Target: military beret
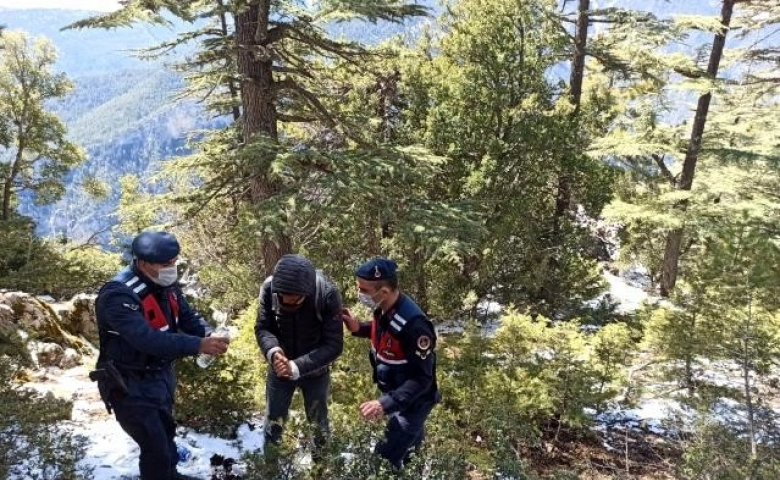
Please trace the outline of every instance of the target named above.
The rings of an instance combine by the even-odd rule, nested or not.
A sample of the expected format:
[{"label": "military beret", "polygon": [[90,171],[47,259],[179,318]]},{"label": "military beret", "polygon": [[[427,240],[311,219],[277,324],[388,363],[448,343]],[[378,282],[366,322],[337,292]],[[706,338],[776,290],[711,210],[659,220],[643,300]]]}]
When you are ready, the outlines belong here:
[{"label": "military beret", "polygon": [[377,257],[359,266],[355,271],[355,276],[367,280],[384,280],[396,278],[397,265],[395,261],[385,258]]},{"label": "military beret", "polygon": [[168,262],[179,255],[180,250],[180,246],[175,236],[166,232],[146,231],[135,237],[132,243],[132,252],[134,257],[147,262],[160,264]]}]

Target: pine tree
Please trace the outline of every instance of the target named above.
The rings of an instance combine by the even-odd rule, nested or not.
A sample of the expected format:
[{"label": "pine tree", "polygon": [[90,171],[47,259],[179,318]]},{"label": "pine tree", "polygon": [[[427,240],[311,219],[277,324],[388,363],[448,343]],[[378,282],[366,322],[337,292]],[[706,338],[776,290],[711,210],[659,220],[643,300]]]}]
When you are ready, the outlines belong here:
[{"label": "pine tree", "polygon": [[[242,164],[238,171],[223,168],[217,160],[213,171],[218,173],[207,178],[203,198],[207,202],[217,197],[229,195],[258,209],[268,209],[281,192],[278,179],[272,170],[275,157],[296,144],[286,137],[280,140],[280,122],[322,123],[336,130],[339,123],[324,106],[322,98],[328,85],[321,73],[328,62],[339,59],[358,64],[369,52],[354,42],[332,40],[322,29],[327,22],[351,19],[397,21],[426,12],[419,5],[393,0],[380,1],[336,0],[319,2],[308,7],[292,1],[274,2],[267,0],[230,1],[218,0],[196,3],[180,0],[134,0],[125,3],[118,11],[75,23],[73,27],[113,27],[130,25],[138,21],[165,23],[166,12],[188,22],[203,18],[214,20],[218,23],[183,34],[178,41],[160,47],[170,48],[194,39],[202,42],[202,49],[191,63],[182,67],[192,72],[198,88],[210,90],[220,95],[212,106],[227,108],[237,120],[235,134],[218,136],[218,142],[226,142],[226,151]],[[259,270],[269,272],[280,256],[292,249],[291,231],[272,214],[262,220]]]},{"label": "pine tree", "polygon": [[708,264],[702,266],[699,282],[708,284],[705,307],[707,328],[720,333],[713,349],[713,357],[734,361],[740,368],[742,375],[742,388],[740,401],[744,403],[747,413],[748,436],[751,455],[755,459],[757,455],[757,444],[760,434],[760,423],[757,417],[757,400],[761,396],[756,392],[755,375],[767,375],[779,359],[778,334],[780,327],[780,315],[775,298],[780,292],[780,286],[775,269],[780,262],[780,250],[770,237],[740,222],[745,217],[737,217],[737,221],[725,222],[717,229],[719,235],[711,237],[707,242]]},{"label": "pine tree", "polygon": [[[679,178],[675,178],[675,189],[682,191],[691,191],[700,154],[705,127],[712,98],[712,92],[708,92],[699,97],[689,141],[682,164],[682,168]],[[660,286],[661,295],[668,296],[675,286],[677,280],[679,259],[681,251],[684,232],[683,228],[675,228],[667,235]],[[706,78],[714,81],[717,77],[736,0],[724,0],[722,6],[720,17],[721,30],[717,32],[713,42],[705,75]],[[687,208],[687,202],[681,201],[676,208],[683,209]]]},{"label": "pine tree", "polygon": [[[623,256],[648,266],[654,281],[661,283],[662,294],[671,294],[672,279],[698,261],[696,251],[701,248],[706,219],[697,218],[695,203],[702,201],[701,207],[723,208],[718,198],[699,194],[709,187],[692,182],[693,175],[700,176],[706,167],[711,182],[717,168],[725,163],[748,165],[755,162],[773,162],[776,157],[772,144],[776,139],[776,104],[771,95],[771,82],[755,82],[755,77],[771,78],[772,62],[763,60],[774,48],[762,30],[768,24],[755,21],[754,17],[773,23],[771,18],[754,12],[762,2],[739,2],[734,8],[735,23],[742,27],[733,39],[744,38],[742,44],[718,54],[718,43],[726,40],[722,19],[702,16],[676,18],[649,64],[651,74],[659,81],[639,85],[614,117],[609,133],[595,142],[593,152],[623,167],[625,180],[620,189],[620,197],[608,210],[609,215],[625,224]],[[704,36],[704,32],[715,33],[717,51],[708,50],[712,61],[700,66],[705,47],[696,52],[680,53],[678,45],[685,36]],[[694,93],[700,106],[694,133],[685,122],[681,107]],[[720,74],[715,69],[717,56],[722,56],[725,63]]]},{"label": "pine tree", "polygon": [[0,181],[2,185],[2,208],[0,212],[0,219],[7,222],[13,215],[13,202],[21,192],[29,192],[39,204],[53,203],[64,194],[63,175],[85,158],[80,148],[66,139],[66,128],[56,115],[47,110],[47,101],[63,97],[72,87],[65,75],[52,72],[56,58],[56,52],[51,42],[43,38],[31,40],[21,31],[4,31],[0,37],[2,48],[0,55],[0,148],[8,161],[0,164]]},{"label": "pine tree", "polygon": [[596,265],[582,255],[587,234],[566,216],[563,220],[556,212],[559,196],[549,188],[565,173],[574,196],[588,211],[597,213],[609,197],[611,179],[608,168],[583,153],[592,125],[579,119],[599,118],[586,106],[581,117],[574,112],[566,87],[546,76],[569,50],[566,32],[552,2],[515,1],[501,4],[461,1],[440,18],[441,29],[428,31],[415,53],[407,55],[407,63],[400,66],[402,96],[407,104],[401,115],[402,137],[411,142],[421,142],[446,159],[447,176],[438,178],[430,184],[430,196],[470,202],[477,206],[483,228],[477,235],[478,243],[446,280],[449,290],[471,290],[476,301],[489,297],[505,303],[529,304],[551,315],[566,314],[579,307],[579,300],[599,289]]}]

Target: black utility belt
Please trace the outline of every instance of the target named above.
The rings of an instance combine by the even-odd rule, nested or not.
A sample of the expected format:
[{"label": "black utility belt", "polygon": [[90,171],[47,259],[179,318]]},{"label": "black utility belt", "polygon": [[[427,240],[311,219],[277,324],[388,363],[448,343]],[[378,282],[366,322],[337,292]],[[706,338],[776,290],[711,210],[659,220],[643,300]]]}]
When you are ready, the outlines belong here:
[{"label": "black utility belt", "polygon": [[105,364],[99,365],[97,370],[89,374],[92,379],[92,373],[99,376],[106,375],[100,371],[114,370],[114,376],[119,376],[126,380],[142,380],[159,376],[164,372],[170,369],[170,365],[159,366],[145,366],[131,365],[110,361]]},{"label": "black utility belt", "polygon": [[139,374],[148,373],[155,373],[160,372],[166,370],[170,367],[170,363],[155,364],[149,365],[137,365],[127,364],[119,362],[111,362],[123,373]]}]

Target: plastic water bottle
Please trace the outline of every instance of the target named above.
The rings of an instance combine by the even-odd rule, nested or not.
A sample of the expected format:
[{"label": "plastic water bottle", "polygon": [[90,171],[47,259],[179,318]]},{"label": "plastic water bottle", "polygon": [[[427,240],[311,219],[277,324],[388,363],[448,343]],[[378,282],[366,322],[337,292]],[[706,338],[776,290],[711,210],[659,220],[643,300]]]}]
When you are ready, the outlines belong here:
[{"label": "plastic water bottle", "polygon": [[[212,364],[216,357],[212,355],[202,353],[198,355],[196,361],[197,365],[202,368],[206,368]],[[228,328],[224,326],[219,326],[211,335],[211,337],[230,338],[230,334]]]},{"label": "plastic water bottle", "polygon": [[178,459],[180,463],[184,463],[188,461],[191,457],[191,451],[187,448],[181,445],[177,445],[177,451]]}]

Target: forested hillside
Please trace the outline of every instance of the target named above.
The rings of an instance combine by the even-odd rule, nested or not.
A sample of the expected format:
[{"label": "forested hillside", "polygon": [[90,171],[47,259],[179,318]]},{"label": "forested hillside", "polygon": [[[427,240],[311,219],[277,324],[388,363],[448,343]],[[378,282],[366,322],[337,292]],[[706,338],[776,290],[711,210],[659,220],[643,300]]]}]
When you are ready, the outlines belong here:
[{"label": "forested hillside", "polygon": [[[193,100],[177,101],[176,96],[184,84],[180,75],[165,67],[162,61],[144,61],[133,56],[136,51],[172,37],[176,27],[143,27],[139,29],[117,29],[110,32],[61,30],[69,24],[90,14],[86,12],[63,10],[0,10],[0,22],[9,29],[21,29],[33,35],[42,35],[54,41],[58,54],[56,69],[66,74],[73,82],[74,88],[68,95],[51,103],[51,107],[67,125],[69,138],[86,149],[87,160],[66,176],[64,181],[68,188],[62,199],[51,205],[35,205],[29,195],[21,202],[20,213],[36,219],[38,234],[46,236],[64,236],[81,242],[114,224],[119,194],[119,178],[128,173],[146,178],[154,172],[150,168],[156,162],[184,152],[187,135],[212,123]],[[105,182],[107,197],[102,199],[90,198],[81,186],[86,179]],[[109,237],[103,233],[99,238],[102,243],[108,242]]]},{"label": "forested hillside", "polygon": [[[0,194],[0,294],[0,353],[8,357],[0,378],[28,380],[49,367],[29,352],[64,350],[83,343],[46,326],[59,322],[47,302],[95,291],[120,268],[129,238],[146,229],[174,232],[182,246],[178,270],[195,307],[232,328],[234,341],[216,368],[203,370],[181,360],[176,416],[188,432],[239,438],[263,422],[267,366],[254,338],[258,288],[286,253],[302,253],[335,281],[345,305],[364,318],[371,313],[358,300],[354,268],[374,256],[392,257],[398,266],[401,287],[439,328],[436,358],[442,401],[433,409],[426,442],[399,477],[411,479],[538,479],[603,478],[780,479],[780,348],[780,6],[761,0],[634,1],[456,0],[439,7],[412,1],[134,0],[109,13],[0,11]],[[377,396],[364,342],[346,335],[344,352],[332,368],[332,438],[317,469],[299,461],[311,433],[295,414],[279,449],[237,446],[243,478],[393,478],[370,451],[383,432],[380,423],[363,421],[358,408]],[[61,461],[47,457],[61,429],[34,437],[44,460],[64,472],[111,462],[70,444]],[[117,50],[158,45],[151,63],[117,57]],[[10,410],[0,429],[44,425]],[[31,395],[9,380],[1,395],[24,399]],[[0,475],[24,468],[0,453]],[[68,403],[52,407],[57,420],[68,420]],[[430,358],[430,336],[416,350],[420,359]],[[22,428],[10,445],[24,445],[30,435]],[[203,457],[190,470],[204,475]],[[188,439],[201,456],[209,449]]]}]

